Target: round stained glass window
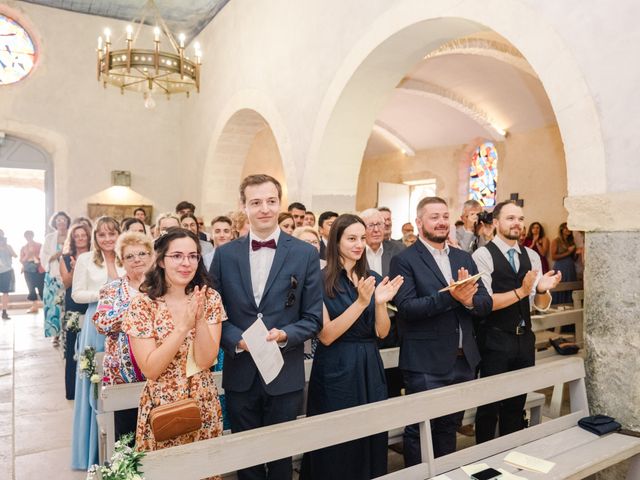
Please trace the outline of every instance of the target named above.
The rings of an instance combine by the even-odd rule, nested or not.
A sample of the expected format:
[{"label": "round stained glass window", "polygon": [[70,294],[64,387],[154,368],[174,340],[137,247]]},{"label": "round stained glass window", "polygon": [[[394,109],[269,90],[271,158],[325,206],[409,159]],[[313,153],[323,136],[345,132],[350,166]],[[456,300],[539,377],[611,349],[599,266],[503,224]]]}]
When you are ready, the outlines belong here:
[{"label": "round stained glass window", "polygon": [[34,66],[35,56],[35,48],[32,40],[27,32],[22,26],[12,19],[4,15],[0,14],[0,86],[14,83],[19,81],[28,75]]}]

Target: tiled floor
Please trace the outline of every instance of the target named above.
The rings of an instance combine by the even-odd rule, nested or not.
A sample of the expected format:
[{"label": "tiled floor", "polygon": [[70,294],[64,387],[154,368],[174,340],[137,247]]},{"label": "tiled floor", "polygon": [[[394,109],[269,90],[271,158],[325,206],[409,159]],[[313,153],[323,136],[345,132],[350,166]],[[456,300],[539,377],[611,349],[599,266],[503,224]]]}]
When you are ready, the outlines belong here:
[{"label": "tiled floor", "polygon": [[3,320],[0,324],[0,466],[0,479],[31,480],[43,479],[52,480],[78,480],[86,478],[86,473],[70,470],[70,454],[73,402],[65,400],[63,362],[60,350],[52,347],[51,341],[43,337],[43,320],[42,311],[38,314],[26,314],[16,310],[11,310],[11,320]]}]

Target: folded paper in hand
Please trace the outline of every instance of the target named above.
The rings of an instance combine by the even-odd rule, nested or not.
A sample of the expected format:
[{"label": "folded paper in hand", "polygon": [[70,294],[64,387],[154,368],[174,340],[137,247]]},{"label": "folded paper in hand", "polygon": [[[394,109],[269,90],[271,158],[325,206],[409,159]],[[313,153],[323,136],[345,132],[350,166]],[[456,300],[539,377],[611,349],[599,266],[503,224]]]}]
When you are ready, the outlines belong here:
[{"label": "folded paper in hand", "polygon": [[242,337],[246,343],[250,353],[265,383],[269,384],[278,376],[284,364],[282,354],[276,341],[266,341],[268,331],[262,319],[262,314],[259,314],[257,320],[246,330],[242,333]]}]

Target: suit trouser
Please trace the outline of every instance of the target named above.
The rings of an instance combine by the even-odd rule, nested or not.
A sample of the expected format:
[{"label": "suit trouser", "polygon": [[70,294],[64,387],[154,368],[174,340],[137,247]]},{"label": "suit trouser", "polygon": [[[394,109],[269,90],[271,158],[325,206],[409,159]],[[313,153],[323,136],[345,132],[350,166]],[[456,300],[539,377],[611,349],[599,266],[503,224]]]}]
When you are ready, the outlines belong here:
[{"label": "suit trouser", "polygon": [[[458,356],[452,370],[444,374],[433,374],[402,370],[405,383],[406,394],[411,394],[475,379],[475,370],[471,368],[464,356]],[[434,456],[439,457],[454,452],[456,448],[456,432],[462,421],[464,415],[464,411],[431,420],[431,428]],[[403,449],[405,468],[422,462],[421,455],[419,424],[414,424],[406,427],[403,437],[404,442]]]},{"label": "suit trouser", "polygon": [[[535,335],[529,330],[523,335],[516,335],[512,333],[500,331],[492,328],[488,328],[481,344],[481,354],[482,360],[479,374],[481,378],[532,366],[535,364]],[[524,426],[523,417],[523,412],[526,399],[526,393],[500,401],[478,407],[476,415],[476,443],[482,443],[495,438],[497,424],[501,436],[521,430]]]},{"label": "suit trouser", "polygon": [[[303,389],[280,395],[269,395],[265,390],[259,374],[257,372],[249,390],[242,392],[225,391],[228,412],[232,432],[234,433],[293,420],[297,417],[300,411],[303,397]],[[237,476],[239,480],[290,480],[292,476],[292,464],[291,457],[267,463],[266,468],[263,464],[239,470]]]}]

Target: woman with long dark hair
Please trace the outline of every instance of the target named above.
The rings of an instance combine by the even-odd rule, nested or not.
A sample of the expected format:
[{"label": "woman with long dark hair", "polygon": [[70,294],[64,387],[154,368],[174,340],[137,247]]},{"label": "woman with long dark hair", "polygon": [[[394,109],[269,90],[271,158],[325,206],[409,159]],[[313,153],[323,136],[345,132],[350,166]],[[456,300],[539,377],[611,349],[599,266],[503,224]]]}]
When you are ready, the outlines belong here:
[{"label": "woman with long dark hair", "polygon": [[550,244],[549,240],[545,235],[544,227],[537,221],[531,223],[524,241],[524,246],[528,247],[537,252],[540,257],[542,266],[542,274],[549,272],[549,264],[546,256],[548,253]]},{"label": "woman with long dark hair", "polygon": [[[365,224],[358,216],[347,214],[338,217],[331,227],[327,249],[327,265],[324,270],[324,290],[323,327],[318,335],[319,343],[316,350],[309,385],[307,415],[311,416],[387,399],[387,389],[383,364],[377,346],[376,339],[385,337],[391,328],[386,303],[391,301],[404,281],[400,276],[390,280],[367,270],[365,251]],[[333,478],[368,479],[387,474],[387,432],[304,454],[302,476],[304,480]]]},{"label": "woman with long dark hair", "polygon": [[[199,238],[191,231],[181,228],[170,228],[155,241],[154,249],[156,257],[140,288],[141,293],[132,302],[121,329],[129,335],[133,353],[142,372],[147,379],[140,401],[136,435],[136,448],[141,451],[157,450],[215,437],[222,434],[222,415],[216,387],[210,367],[214,364],[219,350],[221,334],[221,322],[227,318],[219,294],[209,286],[209,281],[201,259]],[[201,429],[158,442],[154,437],[149,420],[151,409],[177,401],[188,398],[194,398],[200,408],[202,423]]]},{"label": "woman with long dark hair", "polygon": [[60,264],[60,273],[65,291],[65,312],[62,323],[62,329],[64,341],[65,376],[65,395],[68,400],[73,400],[75,396],[76,373],[77,365],[75,354],[75,346],[78,333],[81,327],[88,304],[84,303],[77,303],[71,298],[73,276],[75,269],[76,258],[91,249],[91,229],[83,222],[70,225],[68,236],[63,248],[63,255]]}]

